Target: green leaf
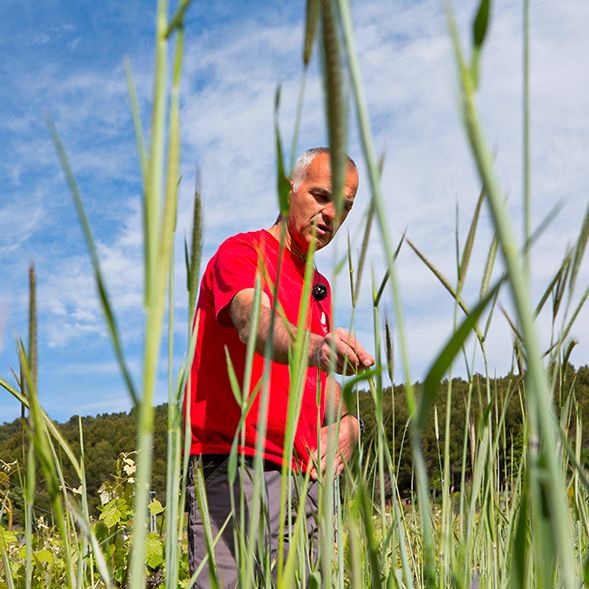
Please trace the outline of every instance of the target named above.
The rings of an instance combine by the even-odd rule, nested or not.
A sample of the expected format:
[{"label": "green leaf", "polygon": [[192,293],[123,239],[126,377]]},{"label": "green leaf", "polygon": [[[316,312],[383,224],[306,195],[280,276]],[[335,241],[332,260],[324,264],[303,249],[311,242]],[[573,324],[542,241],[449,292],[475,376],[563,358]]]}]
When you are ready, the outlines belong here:
[{"label": "green leaf", "polygon": [[7,544],[13,544],[17,542],[18,540],[16,535],[13,531],[0,528],[0,539]]},{"label": "green leaf", "polygon": [[170,20],[165,36],[167,40],[176,30],[183,29],[184,25],[184,17],[187,10],[192,2],[192,0],[181,0],[176,11]]},{"label": "green leaf", "polygon": [[156,499],[149,503],[148,507],[150,514],[150,515],[155,516],[163,512],[165,508],[163,506],[159,500]]},{"label": "green leaf", "polygon": [[102,520],[106,524],[109,529],[113,527],[121,521],[123,517],[122,507],[121,503],[126,503],[124,499],[113,501],[104,506],[104,507],[98,519]]},{"label": "green leaf", "polygon": [[480,48],[483,45],[486,35],[490,18],[490,7],[491,3],[490,0],[481,0],[473,26],[473,42],[476,48]]},{"label": "green leaf", "polygon": [[318,571],[314,571],[311,575],[309,581],[309,589],[320,589],[322,586],[321,578],[321,574]]},{"label": "green leaf", "polygon": [[164,561],[164,553],[163,544],[157,533],[152,532],[147,536],[146,545],[146,563],[150,568],[154,569],[161,565]]},{"label": "green leaf", "polygon": [[54,562],[55,558],[53,552],[47,548],[44,548],[34,553],[35,558],[41,563],[50,564]]}]

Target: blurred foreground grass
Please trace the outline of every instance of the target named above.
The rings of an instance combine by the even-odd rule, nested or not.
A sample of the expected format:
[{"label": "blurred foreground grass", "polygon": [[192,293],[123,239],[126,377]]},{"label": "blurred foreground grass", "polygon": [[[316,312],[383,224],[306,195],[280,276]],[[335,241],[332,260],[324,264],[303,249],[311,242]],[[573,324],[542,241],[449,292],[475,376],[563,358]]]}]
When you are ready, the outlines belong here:
[{"label": "blurred foreground grass", "polygon": [[[388,224],[380,177],[380,163],[373,144],[347,0],[308,0],[303,60],[305,72],[316,44],[322,61],[335,200],[340,203],[341,174],[345,167],[346,101],[355,108],[371,192],[361,251],[347,256],[334,272],[349,268],[351,303],[354,308],[372,229],[378,230],[389,269],[372,283],[376,370],[353,377],[342,388],[348,407],[360,408],[369,398],[372,433],[361,441],[357,457],[337,482],[328,470],[320,485],[320,562],[311,571],[309,587],[576,587],[589,584],[589,481],[584,467],[586,372],[571,372],[568,361],[576,342],[570,339],[571,328],[582,309],[589,292],[577,279],[589,234],[589,211],[580,211],[577,236],[539,300],[532,300],[529,277],[533,241],[542,237],[530,225],[529,158],[524,157],[524,235],[516,239],[477,110],[480,57],[487,37],[491,1],[481,0],[472,26],[472,43],[468,54],[458,38],[449,4],[446,9],[457,69],[461,116],[482,187],[464,244],[457,244],[455,281],[441,274],[408,235],[393,239]],[[172,283],[180,146],[179,94],[184,34],[183,18],[190,2],[181,0],[172,14],[164,0],[157,2],[155,79],[149,146],[145,145],[130,66],[128,80],[144,190],[144,276],[145,337],[141,387],[136,386],[128,369],[116,322],[116,301],[110,300],[83,203],[56,128],[48,125],[71,190],[93,266],[99,298],[136,418],[136,454],[121,456],[112,478],[102,484],[100,516],[90,511],[84,431],[79,422],[76,451],[38,404],[37,383],[35,276],[31,269],[30,328],[27,343],[19,342],[20,372],[0,385],[23,403],[25,441],[20,467],[3,471],[0,544],[2,587],[101,587],[190,586],[184,555],[184,494],[187,466],[182,405],[188,370],[172,373],[173,339],[169,337],[166,474],[166,505],[149,495],[153,480],[154,390],[164,329],[173,334],[174,319]],[[419,387],[410,376],[401,290],[395,259],[400,247],[410,247],[455,300],[454,327]],[[306,542],[297,509],[292,510],[292,549],[285,563],[265,559],[256,525],[262,493],[260,487],[252,504],[252,526],[235,534],[240,566],[240,586],[304,586]],[[486,342],[503,295],[513,300],[513,316],[503,312],[513,329],[513,370],[499,388],[487,363]],[[200,265],[200,195],[196,190],[193,238],[185,247],[190,326]],[[293,399],[297,397],[297,376],[305,370],[307,339],[302,320],[294,340],[291,364]],[[478,300],[467,304],[463,298],[471,258],[487,259]],[[475,238],[482,206],[490,210],[495,238],[488,251],[477,251]],[[541,350],[534,322],[544,308],[552,306],[552,341],[548,350]],[[287,213],[281,137],[276,126],[278,201]],[[41,517],[35,509],[38,482],[45,488],[49,510]],[[460,357],[469,377],[463,382],[447,379]],[[23,529],[10,529],[14,503],[22,503]],[[528,87],[528,29],[523,30],[524,86]],[[383,297],[389,291],[394,303],[394,317],[382,317]],[[285,448],[291,447],[297,406],[292,404]],[[185,367],[190,365],[195,343],[189,329]],[[477,353],[483,358],[484,374],[474,374],[473,359]],[[387,372],[391,381],[398,372],[405,384],[389,388],[384,381]],[[235,393],[247,412],[249,387]],[[515,436],[510,420],[515,411],[521,424]],[[269,400],[265,381],[260,384],[262,406]],[[528,121],[529,97],[524,92],[523,119]],[[529,129],[524,124],[523,143],[529,156]],[[254,578],[254,561],[262,572]],[[263,409],[258,429],[264,432]],[[74,474],[65,478],[65,463]],[[212,587],[218,583],[212,566]],[[201,488],[199,502],[207,502]]]}]

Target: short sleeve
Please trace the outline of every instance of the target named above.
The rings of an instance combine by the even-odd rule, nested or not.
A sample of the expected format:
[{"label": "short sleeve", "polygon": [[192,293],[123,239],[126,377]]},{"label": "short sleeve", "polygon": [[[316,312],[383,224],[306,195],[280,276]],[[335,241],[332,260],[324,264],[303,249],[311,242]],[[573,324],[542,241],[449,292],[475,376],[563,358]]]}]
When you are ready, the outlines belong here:
[{"label": "short sleeve", "polygon": [[241,290],[255,287],[256,275],[258,260],[258,254],[255,247],[255,243],[248,243],[233,238],[222,244],[218,250],[212,271],[212,292],[215,315],[218,324],[223,327],[231,327],[231,321],[229,315],[229,305],[236,294]]}]

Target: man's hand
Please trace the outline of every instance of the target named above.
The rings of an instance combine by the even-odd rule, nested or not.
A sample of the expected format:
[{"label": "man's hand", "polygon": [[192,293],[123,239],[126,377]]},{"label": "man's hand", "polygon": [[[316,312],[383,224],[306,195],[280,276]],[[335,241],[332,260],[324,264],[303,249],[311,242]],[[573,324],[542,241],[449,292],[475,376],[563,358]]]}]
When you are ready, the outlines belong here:
[{"label": "man's hand", "polygon": [[[341,418],[339,426],[339,434],[335,450],[334,463],[334,476],[338,477],[351,457],[358,440],[359,434],[359,422],[353,415],[347,415]],[[337,432],[337,424],[331,424],[323,427],[320,432],[320,451],[321,455],[319,457],[319,449],[313,454],[310,476],[313,481],[318,479],[318,470],[323,473],[326,469],[327,463],[328,444],[331,436],[335,436]]]},{"label": "man's hand", "polygon": [[314,364],[318,366],[322,371],[328,372],[333,371],[339,374],[353,374],[360,370],[368,368],[376,363],[374,358],[369,354],[366,351],[353,335],[343,328],[338,328],[334,331],[323,338],[317,337],[312,345],[311,353],[314,359]]}]

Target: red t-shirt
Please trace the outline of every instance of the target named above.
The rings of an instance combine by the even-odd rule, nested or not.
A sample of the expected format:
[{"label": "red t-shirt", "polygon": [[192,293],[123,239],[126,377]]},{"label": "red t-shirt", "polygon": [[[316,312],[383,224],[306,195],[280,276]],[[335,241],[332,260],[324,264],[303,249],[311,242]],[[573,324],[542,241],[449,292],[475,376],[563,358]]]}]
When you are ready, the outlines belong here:
[{"label": "red t-shirt", "polygon": [[[196,313],[198,328],[196,348],[191,374],[191,395],[190,399],[192,435],[191,454],[222,454],[230,452],[241,413],[230,386],[225,349],[228,350],[240,387],[243,382],[246,347],[239,339],[238,334],[229,317],[229,306],[234,296],[241,290],[255,287],[256,275],[260,275],[263,290],[268,296],[272,305],[279,254],[279,243],[268,231],[259,231],[239,234],[226,240],[209,262],[202,279]],[[324,419],[324,396],[326,373],[310,366],[307,371],[300,415],[294,441],[293,465],[304,471],[311,451],[317,448],[317,427]],[[263,456],[267,460],[282,465],[283,451],[290,383],[289,366],[271,361],[270,388],[267,426]],[[283,253],[278,288],[278,300],[287,318],[293,325],[297,325],[302,292],[305,263],[285,249]],[[330,327],[331,304],[329,295],[320,302],[310,297],[307,327],[315,334],[326,335]],[[246,418],[245,425],[245,442],[237,447],[245,455],[255,455],[259,401],[263,393],[260,389]],[[264,357],[255,353],[251,377],[250,394],[263,376]],[[328,281],[316,270],[313,284],[322,283],[329,287]],[[317,399],[318,381],[320,385],[319,405]]]}]

